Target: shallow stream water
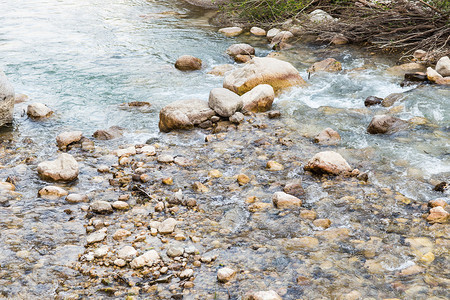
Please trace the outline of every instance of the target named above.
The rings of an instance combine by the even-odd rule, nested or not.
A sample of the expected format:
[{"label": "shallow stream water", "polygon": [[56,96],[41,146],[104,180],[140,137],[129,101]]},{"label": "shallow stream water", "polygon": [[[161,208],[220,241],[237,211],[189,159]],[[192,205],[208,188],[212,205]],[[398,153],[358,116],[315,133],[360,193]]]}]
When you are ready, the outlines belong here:
[{"label": "shallow stream water", "polygon": [[[319,46],[299,43],[280,53],[280,58],[290,62],[308,79],[307,68],[314,62],[331,56],[342,62],[344,72],[312,75],[307,88],[294,88],[278,96],[273,108],[281,111],[282,119],[269,120],[265,114],[247,117],[245,125],[228,128],[212,143],[205,143],[206,130],[163,134],[157,129],[159,109],[178,99],[200,98],[206,100],[211,89],[222,85],[223,78],[206,74],[213,66],[233,62],[224,52],[232,43],[243,42],[255,45],[257,57],[272,52],[264,39],[244,34],[236,38],[223,37],[207,20],[212,14],[176,1],[109,0],[25,1],[0,0],[0,65],[18,92],[25,94],[31,99],[15,106],[14,125],[1,133],[0,180],[15,176],[16,193],[1,192],[0,213],[0,296],[7,298],[124,298],[128,295],[144,299],[170,299],[184,294],[185,299],[240,299],[249,290],[275,290],[286,299],[350,299],[352,291],[359,291],[360,298],[449,299],[449,232],[447,224],[430,226],[421,216],[427,212],[426,203],[434,198],[449,201],[448,194],[433,191],[434,184],[450,180],[450,105],[450,89],[436,86],[400,87],[401,78],[385,72],[396,60],[351,47]],[[116,166],[118,159],[109,153],[121,145],[150,143],[157,145],[158,152],[189,158],[192,167],[160,166],[153,160],[137,158],[150,166],[148,173],[155,179],[145,188],[159,200],[169,198],[180,188],[185,197],[195,197],[199,208],[194,211],[181,209],[177,218],[183,220],[180,229],[187,235],[201,236],[201,243],[183,242],[195,246],[201,255],[217,255],[217,261],[195,269],[195,288],[184,290],[177,280],[152,287],[148,279],[118,280],[133,275],[102,262],[85,262],[80,258],[90,250],[85,244],[88,219],[80,204],[68,204],[63,199],[45,200],[37,196],[38,190],[48,184],[37,177],[37,163],[57,157],[55,137],[62,131],[80,130],[89,138],[94,131],[116,125],[125,128],[124,137],[110,141],[95,141],[95,150],[84,154],[78,149],[69,150],[80,163],[80,176],[76,182],[60,185],[69,191],[88,194],[91,200],[117,200],[117,196],[128,191],[110,187],[108,176],[97,173],[98,165]],[[319,218],[328,218],[333,223],[329,230],[321,230],[299,214],[301,210],[281,211],[264,205],[251,207],[246,199],[257,196],[257,203],[271,204],[271,194],[293,179],[301,179],[306,194],[302,208],[316,211]],[[368,184],[353,178],[317,178],[305,173],[302,167],[316,152],[330,150],[340,152],[353,167],[369,174]],[[137,198],[129,201],[134,210],[103,217],[114,228],[126,228],[134,234],[145,230],[148,215],[161,219],[175,213],[156,214],[152,203],[141,204]],[[421,116],[420,123],[394,135],[368,135],[365,130],[374,114],[389,113],[406,120]],[[406,98],[392,108],[364,108],[364,99],[369,96],[384,97],[392,93],[405,93]],[[193,72],[179,72],[173,65],[177,57],[186,53],[203,59],[204,69]],[[24,110],[30,102],[44,102],[56,112],[48,120],[36,121],[28,118]],[[312,138],[327,126],[339,131],[343,140],[336,146],[322,146],[312,143]],[[222,264],[239,270],[234,281],[226,285],[217,283],[216,271]],[[120,104],[132,101],[149,101],[152,105],[149,110],[123,109]],[[319,246],[292,245],[292,238],[318,237]],[[271,159],[283,164],[285,168],[282,172],[267,172],[264,164]],[[251,178],[250,184],[240,188],[234,177],[243,172]],[[209,187],[209,191],[199,195],[190,188],[196,180]],[[148,236],[148,244],[163,250],[167,241]],[[412,265],[419,265],[422,271],[409,275],[399,274]],[[158,180],[170,176],[176,183],[170,187],[162,186]],[[207,172],[213,169],[221,170],[223,177],[211,180]],[[421,259],[428,251],[436,255],[434,261],[425,264]],[[110,240],[109,244],[119,248],[120,243]],[[167,245],[178,245],[180,241],[170,240]],[[132,290],[134,280],[141,291]],[[135,241],[136,248],[146,248]]]}]

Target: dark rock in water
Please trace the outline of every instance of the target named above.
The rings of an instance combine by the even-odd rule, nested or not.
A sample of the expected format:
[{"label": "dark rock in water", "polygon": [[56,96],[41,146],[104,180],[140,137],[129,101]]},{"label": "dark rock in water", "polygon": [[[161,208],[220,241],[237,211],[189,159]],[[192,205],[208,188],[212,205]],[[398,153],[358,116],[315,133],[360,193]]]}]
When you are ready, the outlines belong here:
[{"label": "dark rock in water", "polygon": [[109,140],[117,138],[122,136],[123,134],[123,128],[122,128],[118,126],[113,126],[105,130],[98,130],[94,132],[93,137],[100,140]]},{"label": "dark rock in water", "polygon": [[406,129],[408,122],[392,116],[386,115],[375,115],[367,128],[367,132],[371,134],[390,134],[402,130]]},{"label": "dark rock in water", "polygon": [[438,184],[432,189],[435,191],[442,192],[446,192],[444,191],[448,188],[448,184],[446,182],[442,182]]},{"label": "dark rock in water", "polygon": [[408,81],[417,82],[421,82],[428,81],[427,75],[425,73],[419,72],[415,72],[417,73],[406,73],[404,77],[405,80]]},{"label": "dark rock in water", "polygon": [[378,97],[372,96],[370,96],[365,99],[364,104],[367,108],[368,107],[376,105],[380,105],[382,103],[383,99]]},{"label": "dark rock in water", "polygon": [[175,66],[176,68],[183,71],[200,70],[202,66],[202,63],[201,59],[188,55],[184,55],[180,57],[176,60]]}]

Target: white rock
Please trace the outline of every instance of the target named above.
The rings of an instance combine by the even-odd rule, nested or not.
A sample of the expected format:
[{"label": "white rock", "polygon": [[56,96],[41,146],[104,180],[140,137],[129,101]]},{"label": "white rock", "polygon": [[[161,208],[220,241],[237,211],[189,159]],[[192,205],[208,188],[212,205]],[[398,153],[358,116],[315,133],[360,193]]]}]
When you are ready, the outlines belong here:
[{"label": "white rock", "polygon": [[245,300],[282,300],[282,299],[275,291],[271,290],[267,291],[263,291],[255,292],[245,296],[244,299]]},{"label": "white rock", "polygon": [[180,247],[172,246],[167,251],[167,256],[171,257],[175,257],[183,255],[184,251],[184,248]]},{"label": "white rock", "polygon": [[233,278],[236,273],[236,271],[230,268],[226,267],[219,269],[217,273],[217,278],[219,282],[223,282],[224,283],[229,281]]},{"label": "white rock", "polygon": [[255,53],[255,49],[251,45],[243,43],[239,44],[234,44],[229,47],[226,51],[226,53],[232,57],[236,57],[238,55],[254,55]]},{"label": "white rock", "polygon": [[149,156],[153,156],[156,155],[156,151],[155,147],[150,145],[147,145],[143,147],[142,146],[141,151],[142,153]]},{"label": "white rock", "polygon": [[114,152],[117,157],[128,156],[135,155],[136,153],[136,148],[134,146],[130,146],[130,147],[123,149],[118,149],[114,151]]},{"label": "white rock", "polygon": [[70,203],[74,203],[87,202],[89,201],[89,198],[85,195],[77,194],[73,193],[75,194],[70,194],[66,197],[66,201]]},{"label": "white rock", "polygon": [[41,198],[45,199],[54,200],[62,197],[68,195],[68,192],[65,190],[59,187],[55,186],[47,186],[43,188],[42,188],[38,193]]},{"label": "white rock", "polygon": [[79,170],[77,162],[71,154],[61,153],[57,160],[51,161],[45,161],[40,163],[37,168],[38,173],[40,177],[46,180],[61,181],[72,181],[78,177]]},{"label": "white rock", "polygon": [[241,96],[243,104],[243,112],[264,112],[270,110],[272,106],[275,96],[274,90],[271,85],[267,84],[260,84],[255,87]]},{"label": "white rock", "polygon": [[32,118],[36,118],[36,119],[49,117],[53,112],[51,109],[44,104],[40,103],[32,103],[28,105],[27,110],[27,115]]},{"label": "white rock", "polygon": [[352,169],[347,162],[339,153],[332,151],[324,151],[316,154],[310,159],[304,169],[316,173],[327,173],[335,175],[352,171]]},{"label": "white rock", "polygon": [[240,35],[242,33],[243,29],[239,27],[228,27],[224,28],[220,28],[218,32],[223,34],[228,37],[234,37]]},{"label": "white rock", "polygon": [[223,117],[228,117],[232,116],[235,112],[240,110],[242,107],[242,99],[236,94],[228,89],[222,88],[215,88],[210,91],[209,100],[208,104],[210,108],[214,110],[217,114]]},{"label": "white rock", "polygon": [[106,228],[103,228],[99,230],[94,232],[87,236],[87,244],[90,244],[102,241],[106,238],[106,234],[107,230]]},{"label": "white rock", "polygon": [[324,11],[320,9],[317,9],[315,10],[309,14],[309,17],[310,21],[318,23],[325,22],[333,21],[337,20]]},{"label": "white rock", "polygon": [[302,205],[302,201],[298,198],[289,194],[282,192],[277,192],[273,194],[272,199],[274,206],[281,209],[284,208],[297,207]]},{"label": "white rock", "polygon": [[432,68],[430,67],[428,67],[426,72],[428,80],[429,80],[433,82],[439,81],[438,80],[443,78],[443,76],[441,75],[436,71]]},{"label": "white rock", "polygon": [[440,58],[437,63],[435,68],[438,73],[444,77],[450,76],[450,58],[447,56],[443,56],[445,57]]},{"label": "white rock", "polygon": [[162,154],[157,157],[157,161],[160,163],[170,163],[174,162],[174,157],[172,155],[166,154]]},{"label": "white rock", "polygon": [[131,246],[126,246],[124,247],[118,251],[117,256],[118,254],[118,258],[128,261],[132,260],[137,254],[137,252],[135,248]]},{"label": "white rock", "polygon": [[151,267],[151,266],[159,261],[160,257],[156,250],[152,250],[145,252],[143,255],[139,256],[132,260],[131,265],[130,263],[131,268],[135,269],[147,266]]},{"label": "white rock", "polygon": [[264,29],[257,27],[253,27],[250,29],[250,33],[256,36],[264,36],[266,35],[266,31]]},{"label": "white rock", "polygon": [[116,259],[114,262],[115,265],[119,267],[122,267],[126,265],[126,261],[122,259]]},{"label": "white rock", "polygon": [[106,256],[109,251],[109,246],[105,245],[102,245],[94,250],[93,254],[95,258],[100,258]]},{"label": "white rock", "polygon": [[65,150],[68,145],[72,143],[80,141],[82,137],[82,132],[80,131],[73,131],[69,132],[63,132],[59,134],[56,138],[56,141],[59,149],[64,150]]},{"label": "white rock", "polygon": [[180,278],[183,279],[192,277],[194,273],[193,269],[186,269],[180,273]]},{"label": "white rock", "polygon": [[161,223],[158,229],[159,232],[163,234],[169,234],[173,232],[178,222],[174,219],[172,218],[168,218]]},{"label": "white rock", "polygon": [[266,36],[269,41],[271,41],[280,31],[281,33],[281,30],[276,28],[273,28],[268,31]]},{"label": "white rock", "polygon": [[295,86],[305,86],[306,82],[301,77],[297,69],[287,62],[282,61],[275,58],[265,57],[263,58],[255,57],[241,68],[234,70],[227,75],[224,80],[223,87],[228,89],[240,95],[244,94],[260,84],[270,84],[274,89],[276,91],[280,89]]},{"label": "white rock", "polygon": [[237,112],[233,114],[229,119],[230,122],[234,123],[239,124],[243,122],[245,118],[243,114],[241,112]]}]

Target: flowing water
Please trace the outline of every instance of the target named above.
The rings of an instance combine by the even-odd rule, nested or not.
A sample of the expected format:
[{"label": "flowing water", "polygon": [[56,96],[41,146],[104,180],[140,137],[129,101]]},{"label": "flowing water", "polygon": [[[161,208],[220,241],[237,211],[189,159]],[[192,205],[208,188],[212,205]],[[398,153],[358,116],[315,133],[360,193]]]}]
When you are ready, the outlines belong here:
[{"label": "flowing water", "polygon": [[[275,290],[286,299],[354,299],[349,293],[357,290],[362,298],[445,299],[449,297],[449,232],[446,224],[429,226],[421,216],[427,212],[426,202],[439,198],[448,202],[448,193],[433,192],[433,185],[450,178],[449,145],[450,89],[436,86],[400,87],[401,78],[385,74],[385,69],[394,64],[395,60],[350,47],[338,48],[300,44],[281,53],[281,58],[290,62],[308,79],[307,69],[313,62],[332,56],[343,63],[343,72],[312,75],[307,88],[292,88],[275,99],[274,108],[282,112],[282,120],[268,120],[264,114],[250,117],[249,123],[228,131],[209,145],[204,143],[206,130],[165,134],[160,133],[157,126],[159,109],[175,100],[194,98],[207,99],[210,89],[221,86],[223,79],[206,73],[214,66],[233,62],[223,51],[233,43],[244,42],[255,45],[257,57],[271,52],[265,40],[245,34],[237,38],[226,38],[207,22],[212,14],[176,1],[110,0],[19,1],[0,0],[0,66],[14,85],[16,92],[28,95],[30,100],[15,105],[14,125],[0,134],[2,138],[0,180],[15,176],[16,193],[2,192],[0,211],[0,293],[6,298],[125,298],[135,284],[117,278],[136,277],[102,262],[83,262],[80,256],[90,251],[85,245],[87,220],[81,204],[73,205],[61,200],[45,200],[37,196],[38,190],[48,184],[38,178],[36,168],[40,161],[56,158],[57,152],[55,137],[62,131],[81,130],[87,138],[95,131],[117,125],[125,129],[124,137],[110,141],[96,141],[96,151],[85,154],[76,149],[70,151],[80,163],[80,177],[75,183],[60,185],[71,192],[87,193],[91,200],[116,200],[119,194],[96,170],[100,164],[113,165],[118,161],[109,151],[126,144],[157,143],[160,151],[189,158],[196,166],[187,169],[151,167],[150,173],[153,178],[173,177],[176,185],[166,190],[155,183],[146,190],[161,197],[170,197],[177,188],[182,189],[185,196],[197,198],[198,212],[181,211],[184,233],[202,236],[202,242],[195,244],[201,255],[218,255],[217,262],[195,269],[195,288],[182,290],[177,279],[153,289],[147,280],[136,285],[142,288],[135,297],[167,299],[184,293],[186,299],[239,299],[250,289]],[[306,192],[303,206],[332,221],[332,230],[321,231],[296,211],[289,213],[270,208],[250,209],[246,199],[254,195],[264,204],[271,203],[271,194],[294,178],[301,178]],[[325,149],[340,152],[353,167],[369,173],[369,183],[360,182],[354,178],[317,178],[304,173],[301,166],[316,153]],[[387,112],[405,120],[417,117],[416,125],[394,135],[368,135],[366,129],[373,115]],[[139,210],[104,217],[111,225],[141,231],[145,218],[136,221]],[[404,93],[406,98],[394,108],[364,108],[364,99],[370,95],[384,97],[392,93]],[[204,69],[193,72],[180,72],[172,66],[177,57],[186,53],[203,59]],[[336,146],[325,147],[311,143],[313,136],[329,126],[341,133],[342,141]],[[44,102],[56,112],[47,120],[35,121],[26,117],[26,106],[32,102]],[[220,264],[240,269],[235,281],[227,285],[217,284],[216,271]],[[293,238],[319,237],[319,246],[289,246]],[[152,105],[149,110],[123,109],[120,104],[132,101],[149,101]],[[269,158],[284,164],[285,170],[275,174],[263,169]],[[189,188],[197,179],[211,188],[199,196]],[[233,176],[243,172],[251,177],[251,186],[240,187]],[[221,169],[224,178],[213,180],[207,177],[210,169]],[[422,270],[407,276],[399,272],[416,264]],[[420,259],[430,251],[437,257],[430,263]],[[148,237],[154,247],[165,247],[160,239]]]}]

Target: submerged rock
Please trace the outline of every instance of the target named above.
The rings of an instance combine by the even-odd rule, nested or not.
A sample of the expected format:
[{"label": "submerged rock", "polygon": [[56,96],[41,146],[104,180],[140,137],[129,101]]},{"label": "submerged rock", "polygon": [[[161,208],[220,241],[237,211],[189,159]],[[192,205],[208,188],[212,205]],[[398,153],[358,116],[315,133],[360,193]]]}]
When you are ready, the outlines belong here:
[{"label": "submerged rock", "polygon": [[244,94],[260,84],[268,84],[272,86],[275,91],[292,86],[305,86],[306,82],[302,78],[297,70],[289,63],[273,58],[264,57],[264,58],[255,57],[241,68],[234,70],[224,78],[223,87],[228,89],[240,95]]},{"label": "submerged rock", "polygon": [[287,42],[293,38],[294,38],[294,35],[289,31],[281,31],[274,36],[271,41],[270,47],[273,49],[277,48],[282,49],[286,48]]},{"label": "submerged rock", "polygon": [[450,215],[442,206],[437,206],[435,207],[430,209],[430,213],[427,217],[427,221],[430,223],[444,223],[449,219],[449,215]]},{"label": "submerged rock", "polygon": [[160,257],[156,250],[151,250],[146,252],[142,255],[135,258],[134,258],[130,264],[131,268],[135,269],[140,268],[146,266],[150,267],[154,264],[158,262],[160,259]]},{"label": "submerged rock", "polygon": [[323,145],[334,145],[338,144],[341,139],[339,133],[331,128],[327,128],[321,132],[316,136],[314,138],[314,142]]},{"label": "submerged rock", "polygon": [[224,88],[215,88],[210,91],[208,106],[212,109],[219,115],[223,117],[228,117],[232,116],[235,112],[241,110],[243,101],[240,96],[229,90]]},{"label": "submerged rock", "polygon": [[40,177],[46,180],[59,181],[72,181],[78,177],[79,170],[77,162],[71,154],[61,153],[57,160],[51,161],[45,161],[40,163],[37,168],[37,171]]},{"label": "submerged rock", "polygon": [[384,107],[388,107],[392,106],[395,102],[402,100],[406,97],[404,94],[400,93],[394,93],[390,94],[384,98],[381,104]]},{"label": "submerged rock", "polygon": [[118,126],[111,126],[111,127],[105,130],[98,130],[93,133],[93,137],[100,140],[110,140],[121,137],[123,134],[123,128]]},{"label": "submerged rock", "polygon": [[113,209],[110,203],[105,201],[100,200],[92,203],[91,203],[90,207],[93,212],[100,214],[109,214],[113,212]]},{"label": "submerged rock", "polygon": [[325,152],[320,152],[315,155],[310,159],[305,167],[304,166],[305,171],[309,171],[320,174],[325,173],[336,175],[344,173],[348,173],[352,171],[352,169],[347,162],[339,153],[332,151],[323,151]]},{"label": "submerged rock", "polygon": [[0,126],[4,126],[4,125],[12,123],[13,119],[14,106],[15,98],[15,94],[14,89],[5,74],[1,69],[0,71]]},{"label": "submerged rock", "polygon": [[241,96],[243,104],[243,112],[264,112],[270,110],[272,106],[275,96],[274,90],[271,85],[267,84],[259,84],[251,90],[247,92]]},{"label": "submerged rock", "polygon": [[336,72],[342,70],[342,66],[341,63],[333,58],[328,58],[324,60],[319,62],[314,63],[311,67],[308,68],[307,72],[310,73],[318,72],[322,71],[327,72]]},{"label": "submerged rock", "polygon": [[275,291],[271,290],[267,291],[250,292],[244,296],[244,300],[282,300],[282,299]]},{"label": "submerged rock", "polygon": [[31,118],[37,119],[46,118],[53,114],[53,110],[52,110],[44,104],[40,103],[31,103],[33,104],[29,104],[27,108],[27,115]]},{"label": "submerged rock", "polygon": [[229,64],[224,64],[222,65],[215,66],[210,72],[209,70],[208,74],[209,74],[217,76],[224,76],[227,72],[232,70],[234,67],[233,65]]},{"label": "submerged rock", "polygon": [[195,57],[190,55],[184,55],[180,57],[179,57],[175,63],[175,67],[180,70],[183,71],[200,70],[202,66],[202,62],[201,59]]},{"label": "submerged rock", "polygon": [[366,131],[371,134],[390,134],[402,130],[406,129],[408,122],[395,117],[387,115],[375,115],[371,121]]},{"label": "submerged rock", "polygon": [[41,198],[45,199],[54,200],[62,197],[68,195],[68,192],[65,190],[59,187],[55,186],[47,186],[43,188],[42,188],[38,193]]},{"label": "submerged rock", "polygon": [[164,132],[168,132],[172,130],[179,129],[191,129],[195,125],[197,125],[207,120],[216,114],[209,106],[207,102],[202,100],[194,99],[188,100],[180,100],[170,104],[164,107],[160,112],[159,129]]},{"label": "submerged rock", "polygon": [[426,67],[422,64],[416,63],[408,63],[404,64],[388,68],[386,71],[389,75],[402,76],[403,76],[407,73],[419,72],[423,72],[426,71]]},{"label": "submerged rock", "polygon": [[229,281],[233,278],[236,273],[236,271],[232,269],[227,267],[223,267],[217,271],[217,278],[219,282],[225,283]]}]

